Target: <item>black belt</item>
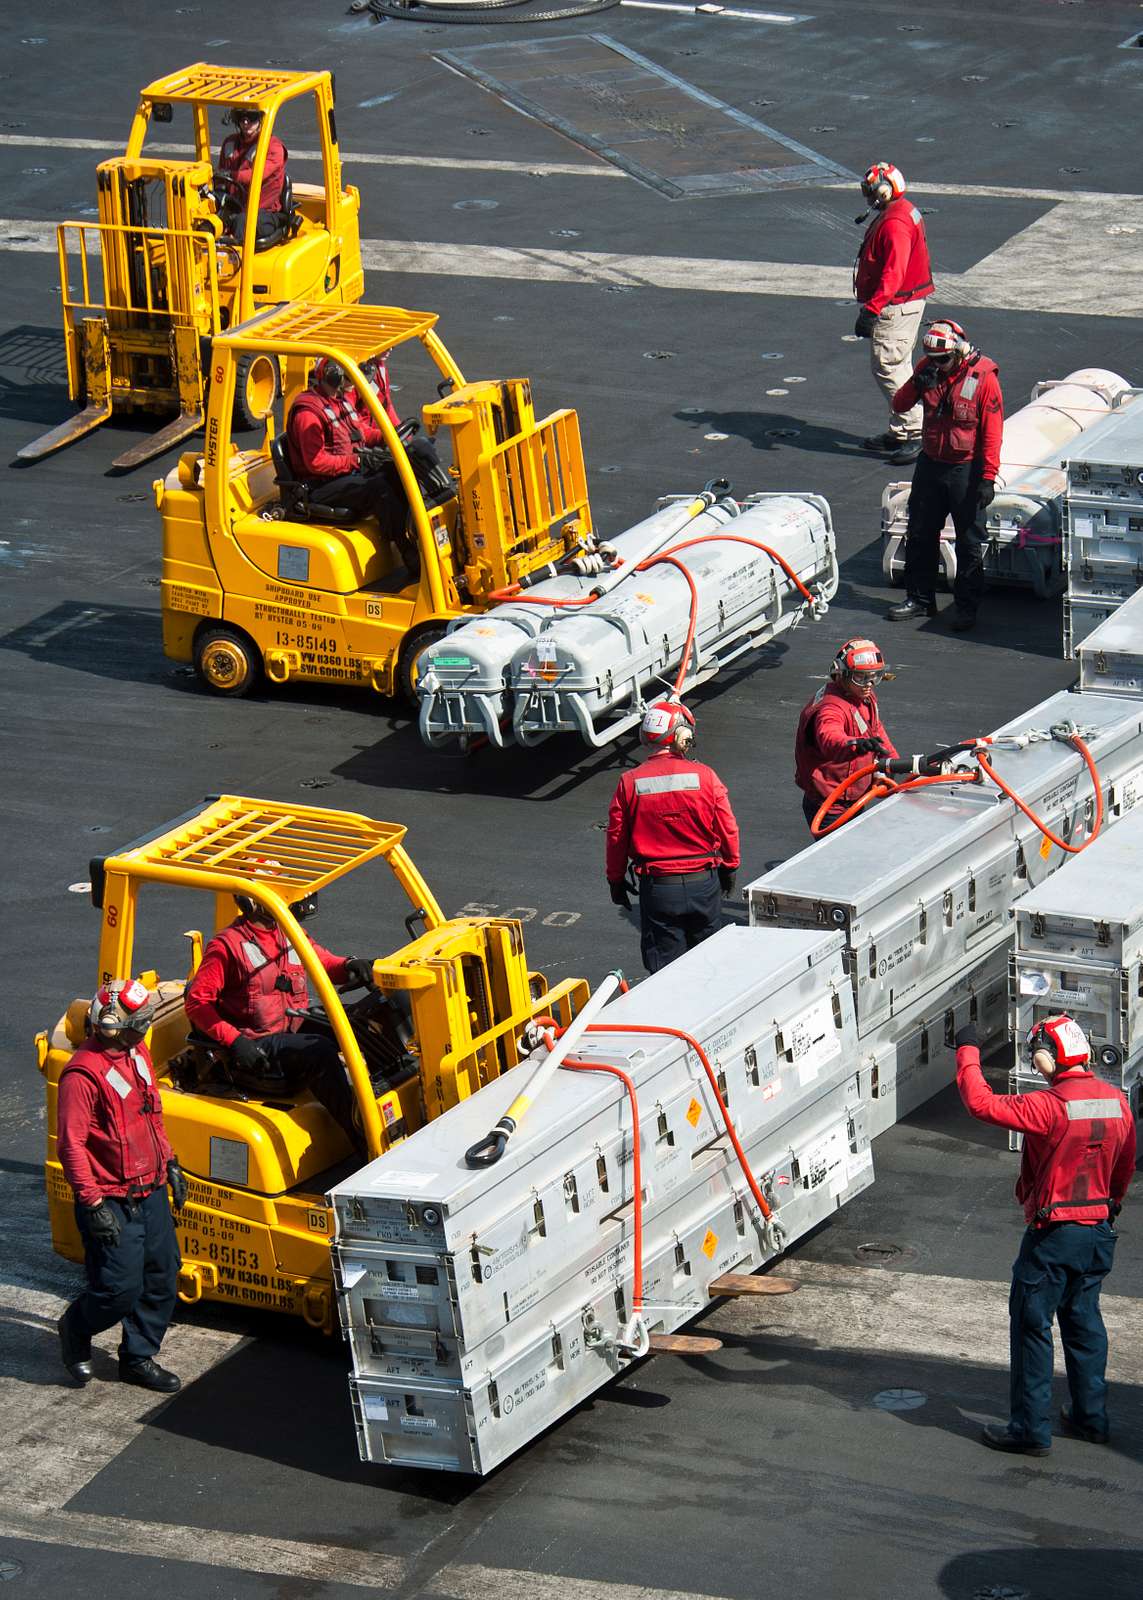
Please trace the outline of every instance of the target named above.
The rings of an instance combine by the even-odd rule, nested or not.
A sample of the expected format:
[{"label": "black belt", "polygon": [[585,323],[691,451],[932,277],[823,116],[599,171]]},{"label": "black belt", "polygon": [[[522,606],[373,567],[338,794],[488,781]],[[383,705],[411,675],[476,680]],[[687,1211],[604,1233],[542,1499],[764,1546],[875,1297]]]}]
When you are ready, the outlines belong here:
[{"label": "black belt", "polygon": [[645,875],[653,879],[669,879],[682,881],[707,877],[716,871],[716,867],[712,864],[702,868],[679,871],[657,871],[652,867],[645,868]]}]

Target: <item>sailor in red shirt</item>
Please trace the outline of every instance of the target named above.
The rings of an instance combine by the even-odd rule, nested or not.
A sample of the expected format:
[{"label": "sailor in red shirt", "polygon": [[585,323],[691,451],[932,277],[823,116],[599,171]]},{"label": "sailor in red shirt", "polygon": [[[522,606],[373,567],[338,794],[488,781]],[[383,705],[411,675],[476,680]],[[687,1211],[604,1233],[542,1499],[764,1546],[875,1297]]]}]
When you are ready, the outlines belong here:
[{"label": "sailor in red shirt", "polygon": [[[871,339],[871,370],[891,409],[894,396],[909,375],[925,302],[934,291],[925,228],[921,213],[906,196],[904,177],[892,163],[876,162],[866,171],[860,188],[874,215],[865,232],[854,266],[854,295],[861,305],[854,330],[858,337]],[[887,431],[862,440],[864,448],[889,454],[895,464],[915,460],[920,442],[921,410],[915,405],[900,413],[892,409]]]},{"label": "sailor in red shirt", "polygon": [[994,497],[1003,433],[1003,401],[996,364],[973,347],[960,324],[946,319],[929,324],[924,335],[922,360],[894,398],[894,407],[904,413],[920,399],[924,411],[922,449],[914,470],[908,512],[904,570],[905,600],[889,609],[888,616],[893,621],[935,616],[940,536],[948,516],[954,524],[957,569],[954,587],[953,630],[964,631],[973,628],[984,589],[984,547],[987,539],[986,512]]},{"label": "sailor in red shirt", "polygon": [[968,1024],[956,1034],[958,1090],[973,1117],[1025,1135],[1016,1195],[1028,1225],[1014,1269],[1010,1300],[1011,1372],[1010,1420],[1006,1427],[990,1425],[983,1430],[982,1441],[996,1450],[1042,1456],[1051,1448],[1052,1323],[1058,1320],[1072,1404],[1059,1413],[1064,1432],[1091,1442],[1106,1443],[1109,1433],[1106,1378],[1107,1338],[1099,1307],[1100,1288],[1112,1265],[1116,1236],[1112,1225],[1124,1201],[1136,1164],[1136,1131],[1129,1104],[1119,1089],[1091,1074],[1089,1041],[1073,1018],[1063,1015],[1046,1018],[1032,1029],[1027,1042],[1033,1065],[1046,1081],[1047,1090],[1018,1096],[993,1094],[982,1075],[976,1025]]},{"label": "sailor in red shirt", "polygon": [[87,1384],[93,1375],[92,1338],[120,1321],[119,1373],[121,1380],[167,1394],[179,1389],[181,1380],[155,1362],[176,1303],[180,1254],[167,1194],[168,1183],[176,1211],[186,1203],[187,1184],[164,1130],[161,1099],[144,1039],[154,1017],[156,997],[139,981],[115,980],[102,986],[90,1004],[88,1039],[73,1054],[59,1077],[57,1109],[57,1149],[64,1176],[74,1193],[77,1222],[84,1246],[88,1290],[70,1304],[58,1322],[62,1360],[77,1384]]},{"label": "sailor in red shirt", "polygon": [[711,768],[692,759],[695,718],[676,697],[652,704],[643,718],[639,740],[652,752],[639,767],[622,775],[610,805],[606,842],[606,874],[613,904],[630,908],[626,876],[629,860],[638,880],[642,960],[652,974],[717,931],[721,924],[721,896],[731,894],[740,860],[738,828],[725,787]]},{"label": "sailor in red shirt", "polygon": [[[234,108],[227,117],[235,131],[224,140],[220,148],[215,178],[216,192],[226,235],[240,241],[244,239],[254,163],[263,119],[261,112],[248,108]],[[287,166],[288,152],[281,140],[272,135],[269,140],[257,208],[255,250],[261,250],[281,241],[288,220],[287,192],[288,188]]]},{"label": "sailor in red shirt", "polygon": [[[353,1115],[355,1103],[333,1033],[309,1021],[305,1014],[309,1005],[308,983],[300,960],[268,910],[248,896],[235,896],[241,915],[210,941],[183,997],[189,1024],[227,1051],[245,1080],[255,1082],[268,1093],[287,1092],[302,1077],[354,1143],[361,1137]],[[313,951],[335,984],[366,985],[372,983],[372,961],[334,955],[312,940]],[[312,913],[315,896],[290,908],[299,921]]]},{"label": "sailor in red shirt", "polygon": [[[802,709],[795,738],[795,782],[803,792],[803,812],[810,827],[829,794],[849,774],[869,764],[869,757],[894,758],[898,754],[881,720],[874,688],[888,675],[884,655],[872,640],[854,637],[841,646],[831,666],[829,680]],[[871,775],[851,786],[840,803],[834,805],[822,820],[823,828],[836,821],[844,809],[868,790],[873,780]]]},{"label": "sailor in red shirt", "polygon": [[385,446],[385,438],[339,364],[326,356],[315,361],[307,388],[298,394],[290,407],[286,428],[287,447],[295,477],[308,485],[310,503],[329,508],[342,506],[351,517],[375,517],[382,534],[399,549],[409,578],[414,580],[420,573],[420,550],[408,526],[408,501],[395,465]]}]

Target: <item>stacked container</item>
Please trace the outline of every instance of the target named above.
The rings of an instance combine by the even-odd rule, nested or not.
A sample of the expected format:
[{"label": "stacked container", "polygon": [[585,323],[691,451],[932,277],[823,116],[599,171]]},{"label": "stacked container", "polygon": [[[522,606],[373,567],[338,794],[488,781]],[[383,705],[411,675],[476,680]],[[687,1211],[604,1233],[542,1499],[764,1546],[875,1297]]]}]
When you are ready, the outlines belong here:
[{"label": "stacked container", "polygon": [[1064,604],[1064,655],[1070,659],[1076,655],[1078,644],[1143,586],[1143,406],[1133,402],[1120,407],[1081,436],[1067,453],[1066,548],[1067,593]]},{"label": "stacked container", "polygon": [[[469,1170],[463,1156],[505,1112],[532,1067],[526,1065],[501,1077],[340,1184],[331,1195],[336,1221],[334,1256],[341,1322],[354,1359],[351,1389],[363,1459],[484,1474],[619,1373],[646,1345],[633,1347],[635,1210],[632,1116],[628,1093],[612,1073],[558,1070],[527,1111],[500,1160],[487,1169]],[[711,1283],[728,1270],[752,1271],[817,1225],[872,1181],[873,1164],[854,1064],[858,1052],[851,990],[843,966],[844,941],[837,933],[728,927],[670,967],[605,1006],[598,1019],[607,1031],[583,1036],[574,1059],[620,1068],[634,1083],[640,1120],[643,1333],[679,1329],[709,1303]],[[624,1033],[623,1024],[677,1027],[700,1041],[773,1219],[764,1220],[735,1156],[710,1083],[694,1051],[678,1036]]]}]

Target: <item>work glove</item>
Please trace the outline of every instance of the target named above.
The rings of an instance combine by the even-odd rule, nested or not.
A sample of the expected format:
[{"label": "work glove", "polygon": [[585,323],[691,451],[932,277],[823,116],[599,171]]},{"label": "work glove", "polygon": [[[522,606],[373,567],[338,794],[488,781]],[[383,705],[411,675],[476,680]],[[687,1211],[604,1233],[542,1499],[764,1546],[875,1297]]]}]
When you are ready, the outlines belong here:
[{"label": "work glove", "polygon": [[994,480],[982,479],[979,484],[977,494],[977,504],[979,512],[985,512],[995,499],[995,487]]},{"label": "work glove", "polygon": [[96,1242],[109,1246],[116,1243],[122,1231],[122,1225],[118,1213],[102,1199],[96,1206],[85,1206],[84,1211],[86,1215],[87,1231]]},{"label": "work glove", "polygon": [[729,897],[733,892],[736,880],[736,870],[725,866],[718,866],[718,876],[721,889],[724,896]]},{"label": "work glove", "polygon": [[368,958],[349,958],[345,964],[345,976],[347,983],[363,987],[372,986],[373,978],[373,961]]},{"label": "work glove", "polygon": [[612,904],[629,910],[631,904],[626,883],[623,879],[618,881],[609,881],[608,887]]},{"label": "work glove", "polygon": [[171,1193],[171,1204],[174,1212],[181,1212],[186,1203],[188,1196],[188,1187],[186,1177],[177,1159],[173,1158],[167,1162],[166,1170],[167,1180]]},{"label": "work glove", "polygon": [[930,365],[922,365],[913,373],[913,380],[916,390],[921,393],[931,390],[937,387],[940,381],[940,373]]},{"label": "work glove", "polygon": [[363,446],[358,449],[357,456],[358,464],[361,471],[366,474],[374,473],[379,471],[392,462],[392,457],[388,449],[382,446]]},{"label": "work glove", "polygon": [[958,1049],[964,1046],[971,1046],[979,1048],[980,1039],[976,1024],[970,1021],[960,1028],[955,1035],[955,1044]]},{"label": "work glove", "polygon": [[870,338],[878,319],[878,314],[872,312],[865,307],[861,307],[854,326],[854,334],[860,338]]},{"label": "work glove", "polygon": [[234,1062],[243,1069],[255,1073],[265,1067],[268,1058],[264,1049],[256,1039],[239,1034],[229,1048]]},{"label": "work glove", "polygon": [[856,755],[871,754],[883,759],[889,757],[889,751],[879,738],[866,736],[853,739],[849,741],[850,748]]}]

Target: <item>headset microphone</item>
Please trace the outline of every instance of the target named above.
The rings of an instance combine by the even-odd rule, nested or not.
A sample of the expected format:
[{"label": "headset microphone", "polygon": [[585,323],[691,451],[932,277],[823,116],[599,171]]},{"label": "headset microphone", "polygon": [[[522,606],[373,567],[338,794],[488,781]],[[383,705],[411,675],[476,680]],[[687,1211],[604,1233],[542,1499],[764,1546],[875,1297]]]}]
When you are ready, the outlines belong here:
[{"label": "headset microphone", "polygon": [[860,225],[864,223],[872,213],[875,208],[871,207],[868,210],[853,219],[856,225]]}]

